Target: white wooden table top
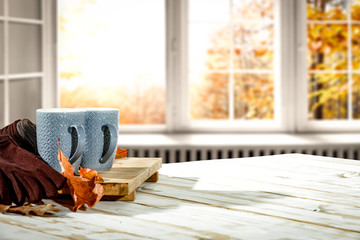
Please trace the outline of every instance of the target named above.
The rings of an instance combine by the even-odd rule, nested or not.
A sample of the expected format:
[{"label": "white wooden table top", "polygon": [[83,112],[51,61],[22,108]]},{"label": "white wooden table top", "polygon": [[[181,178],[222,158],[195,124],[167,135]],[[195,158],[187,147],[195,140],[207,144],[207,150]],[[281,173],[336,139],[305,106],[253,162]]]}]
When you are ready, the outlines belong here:
[{"label": "white wooden table top", "polygon": [[48,217],[26,216],[6,213],[0,215],[0,239],[167,239],[342,239],[360,239],[360,161],[339,159],[297,154],[286,154],[273,156],[168,164],[164,164],[160,172],[160,177],[158,183],[143,183],[137,191],[136,201],[130,202],[117,202],[101,201],[93,209],[87,208],[74,213],[64,206],[49,200],[45,203],[53,203],[62,210]]}]

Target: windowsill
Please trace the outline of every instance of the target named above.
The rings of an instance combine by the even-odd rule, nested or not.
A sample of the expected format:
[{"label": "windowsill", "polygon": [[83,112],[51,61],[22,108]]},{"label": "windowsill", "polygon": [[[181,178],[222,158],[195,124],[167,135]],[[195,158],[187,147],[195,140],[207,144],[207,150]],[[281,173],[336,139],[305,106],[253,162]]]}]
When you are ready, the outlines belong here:
[{"label": "windowsill", "polygon": [[137,146],[175,147],[178,146],[225,146],[230,147],[235,146],[239,147],[256,146],[330,146],[334,146],[338,145],[351,147],[360,146],[360,133],[327,133],[315,134],[311,133],[305,134],[268,133],[262,134],[222,134],[207,133],[170,134],[148,133],[145,134],[134,133],[119,133],[119,146],[129,148]]}]

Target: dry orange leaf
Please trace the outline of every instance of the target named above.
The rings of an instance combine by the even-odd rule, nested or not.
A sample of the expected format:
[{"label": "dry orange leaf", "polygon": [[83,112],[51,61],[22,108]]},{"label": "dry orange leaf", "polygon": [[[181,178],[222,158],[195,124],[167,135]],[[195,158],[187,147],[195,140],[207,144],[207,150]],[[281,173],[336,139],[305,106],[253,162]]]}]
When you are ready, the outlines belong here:
[{"label": "dry orange leaf", "polygon": [[59,152],[58,157],[61,167],[62,171],[62,175],[66,177],[68,186],[72,197],[74,201],[74,205],[72,211],[76,212],[82,205],[87,204],[91,208],[95,206],[97,202],[101,199],[104,193],[104,189],[102,185],[96,182],[95,178],[90,179],[83,177],[78,177],[74,175],[74,167],[70,163],[68,159],[61,151],[60,146],[60,140],[58,140],[59,146]]},{"label": "dry orange leaf", "polygon": [[95,170],[94,170],[87,168],[83,168],[81,166],[79,171],[80,177],[85,178],[91,180],[95,178],[95,181],[102,182],[104,182],[104,180],[100,174]]},{"label": "dry orange leaf", "polygon": [[61,152],[60,147],[60,141],[58,138],[58,147],[59,151],[58,158],[61,168],[61,174],[67,178],[70,179],[68,178],[74,177],[74,168],[70,163],[67,157]]},{"label": "dry orange leaf", "polygon": [[53,211],[57,212],[60,211],[59,209],[55,208],[52,204],[48,204],[34,205],[30,204],[21,206],[16,206],[0,204],[0,212],[3,213],[7,212],[12,213],[19,213],[23,214],[28,215],[31,213],[32,213],[37,216],[44,216],[45,213],[49,211]]},{"label": "dry orange leaf", "polygon": [[90,180],[88,179],[74,176],[73,178],[68,179],[68,184],[70,191],[72,197],[74,201],[74,205],[72,211],[76,212],[79,208],[85,204],[86,204],[91,208],[93,207],[99,202],[103,195],[104,189],[102,185],[98,183],[95,182],[95,179]]},{"label": "dry orange leaf", "polygon": [[116,151],[116,155],[115,158],[126,158],[128,153],[128,149],[122,149],[118,147]]},{"label": "dry orange leaf", "polygon": [[3,213],[7,212],[8,210],[11,206],[12,205],[8,205],[0,204],[0,212]]}]

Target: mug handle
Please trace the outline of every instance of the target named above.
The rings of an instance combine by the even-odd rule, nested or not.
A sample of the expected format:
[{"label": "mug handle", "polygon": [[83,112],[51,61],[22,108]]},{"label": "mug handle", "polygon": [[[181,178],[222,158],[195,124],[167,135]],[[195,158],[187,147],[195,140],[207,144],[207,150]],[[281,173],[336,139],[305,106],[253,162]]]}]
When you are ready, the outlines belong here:
[{"label": "mug handle", "polygon": [[74,128],[76,131],[78,137],[78,141],[76,149],[73,155],[69,158],[69,162],[72,164],[78,160],[81,156],[84,150],[85,146],[85,139],[86,141],[85,135],[85,131],[83,127],[84,126],[78,125],[71,125],[69,129],[70,129]]},{"label": "mug handle", "polygon": [[103,130],[106,126],[109,130],[110,136],[110,144],[108,149],[106,153],[100,158],[99,162],[103,164],[107,162],[113,153],[117,146],[117,140],[116,135],[117,137],[117,131],[115,126],[111,124],[109,124],[102,126],[102,128]]}]

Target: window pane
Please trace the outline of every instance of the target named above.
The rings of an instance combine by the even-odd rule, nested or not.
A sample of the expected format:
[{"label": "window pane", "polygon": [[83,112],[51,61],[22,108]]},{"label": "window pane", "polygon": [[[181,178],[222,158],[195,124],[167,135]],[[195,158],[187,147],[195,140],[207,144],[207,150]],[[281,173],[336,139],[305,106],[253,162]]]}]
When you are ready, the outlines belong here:
[{"label": "window pane", "polygon": [[274,29],[273,24],[255,23],[235,23],[233,35],[234,35],[234,69],[273,69],[273,64],[274,54],[273,49]]},{"label": "window pane", "polygon": [[[228,22],[230,17],[229,14],[230,8],[230,4],[229,6],[230,1],[226,0],[190,0],[189,3],[189,20],[193,22],[197,21],[202,22]],[[206,8],[203,7],[206,6]]]},{"label": "window pane", "polygon": [[352,28],[352,50],[352,66],[354,70],[360,70],[360,25],[353,25]]},{"label": "window pane", "polygon": [[4,26],[3,22],[0,21],[0,75],[4,74],[4,61],[5,63],[4,58]]},{"label": "window pane", "polygon": [[[219,16],[208,14],[200,20],[195,16],[201,16],[207,7],[206,1],[190,0],[190,10],[191,16],[189,22],[189,45],[188,60],[189,66],[190,116],[190,120],[211,119],[226,119],[230,120],[237,119],[274,119],[274,81],[273,77],[274,65],[274,41],[273,0],[243,0],[217,1],[220,16],[225,14],[223,10],[229,8],[228,17],[221,17],[223,23],[215,24],[219,21]],[[255,73],[249,75],[247,72]]]},{"label": "window pane", "polygon": [[10,123],[18,119],[27,118],[34,122],[36,121],[35,117],[36,109],[41,108],[41,79],[37,78],[30,79],[21,79],[11,80],[9,85],[10,99]]},{"label": "window pane", "polygon": [[[41,54],[42,54],[41,47],[42,42],[41,29],[40,25],[27,24],[19,23],[9,23],[9,63],[10,73],[19,73],[36,72],[40,72],[42,68],[41,63],[42,65]],[[24,59],[31,59],[31,61],[24,61]]]},{"label": "window pane", "polygon": [[41,19],[41,0],[10,0],[9,2],[8,0],[9,6],[9,16],[12,17],[24,18],[37,19]]},{"label": "window pane", "polygon": [[228,93],[229,85],[229,74],[223,73],[218,73],[214,72],[212,73],[193,74],[190,79],[191,85],[190,93],[191,107],[191,118],[195,120],[204,119],[228,119],[229,115],[229,111],[228,107],[229,103]]},{"label": "window pane", "polygon": [[60,107],[84,107],[91,106],[112,107],[120,109],[120,124],[165,124],[165,5],[164,0],[133,0],[83,1],[61,0],[59,4],[59,56],[58,61],[59,71]]},{"label": "window pane", "polygon": [[274,115],[274,98],[273,91],[274,87],[272,74],[235,74],[234,79],[234,93],[235,119],[273,119]]},{"label": "window pane", "polygon": [[272,48],[264,47],[243,47],[241,48],[236,48],[234,51],[234,68],[237,69],[271,69],[273,68],[273,64],[274,52]]},{"label": "window pane", "polygon": [[235,69],[272,69],[273,65],[274,55],[273,50],[274,32],[274,28],[272,23],[268,24],[264,23],[248,23],[235,23],[233,35],[234,35],[234,57],[233,55]]},{"label": "window pane", "polygon": [[347,74],[326,74],[320,73],[318,74],[309,74],[309,119],[347,119],[348,109],[348,105],[347,101],[348,97]]},{"label": "window pane", "polygon": [[224,25],[212,24],[200,24],[194,23],[189,26],[189,63],[190,71],[220,70],[228,69],[230,65],[230,35],[229,26]]},{"label": "window pane", "polygon": [[234,0],[233,3],[233,15],[235,19],[263,19],[261,20],[269,19],[273,19],[273,0]]},{"label": "window pane", "polygon": [[0,0],[0,16],[3,16],[4,14],[4,6],[3,3],[4,5],[4,0]]},{"label": "window pane", "polygon": [[3,80],[0,80],[0,127],[1,129],[4,125],[4,116],[5,118],[4,113],[5,115],[4,110],[4,84]]},{"label": "window pane", "polygon": [[360,0],[352,0],[351,13],[352,20],[356,20],[359,21],[360,19]]},{"label": "window pane", "polygon": [[346,70],[348,66],[347,65],[347,24],[308,24],[308,69],[313,70]]},{"label": "window pane", "polygon": [[358,82],[357,75],[353,72],[360,70],[360,24],[358,23],[360,6],[360,0],[330,0],[326,1],[312,0],[307,0],[308,31],[307,35],[308,39],[308,53],[309,93],[309,114],[308,118],[311,120],[334,119],[345,119],[349,120],[359,118],[359,112],[357,100],[358,90]]},{"label": "window pane", "polygon": [[274,39],[274,27],[272,23],[254,23],[243,21],[245,22],[236,22],[233,24],[234,32],[234,43],[238,46],[246,45],[263,46],[272,46]]},{"label": "window pane", "polygon": [[348,1],[346,0],[325,0],[327,1],[319,0],[307,0],[307,16],[309,20],[345,20],[347,17],[347,7]]},{"label": "window pane", "polygon": [[352,104],[353,118],[356,119],[360,119],[360,74],[353,74],[352,77]]}]

